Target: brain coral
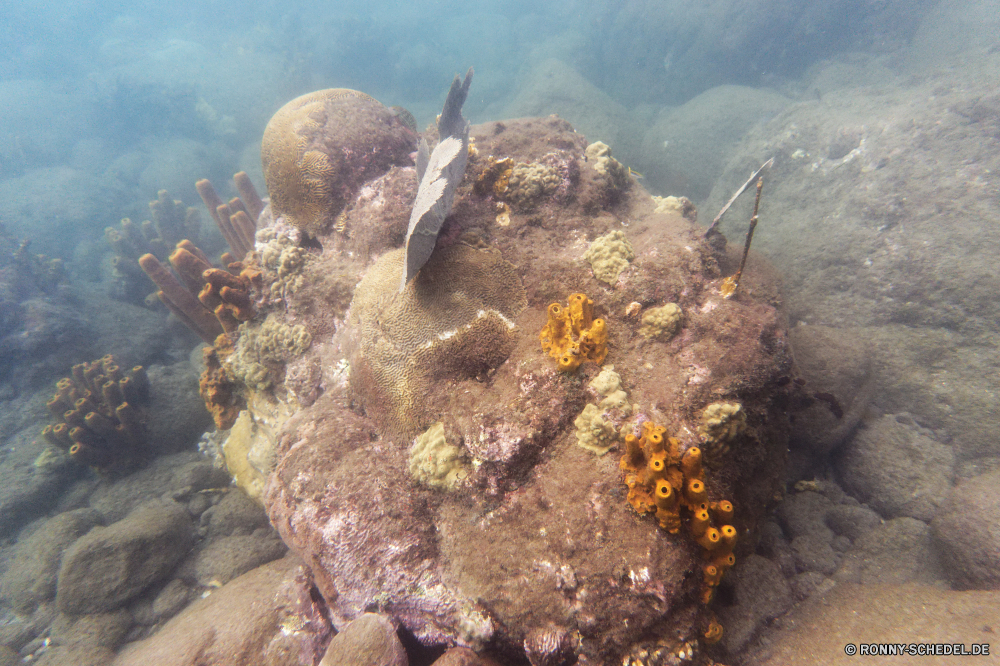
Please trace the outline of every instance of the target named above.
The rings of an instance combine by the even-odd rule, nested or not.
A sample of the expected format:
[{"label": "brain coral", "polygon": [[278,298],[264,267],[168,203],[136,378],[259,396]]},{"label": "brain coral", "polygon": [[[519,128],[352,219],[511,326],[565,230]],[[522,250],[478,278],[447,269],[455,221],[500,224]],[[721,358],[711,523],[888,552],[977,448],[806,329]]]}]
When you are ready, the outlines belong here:
[{"label": "brain coral", "polygon": [[266,127],[262,142],[261,154],[266,182],[274,215],[284,216],[288,222],[313,235],[333,223],[361,185],[383,174],[393,166],[408,165],[416,143],[416,136],[392,111],[365,94],[345,89],[329,89],[303,95],[289,102],[274,115]]},{"label": "brain coral", "polygon": [[477,249],[461,244],[436,251],[417,276],[399,292],[404,259],[402,250],[390,251],[377,260],[356,288],[349,321],[353,332],[350,387],[354,396],[374,414],[383,414],[380,425],[386,432],[409,433],[418,427],[419,395],[429,379],[445,373],[470,378],[505,361],[515,344],[514,320],[526,306],[525,291],[515,268],[492,249]]}]

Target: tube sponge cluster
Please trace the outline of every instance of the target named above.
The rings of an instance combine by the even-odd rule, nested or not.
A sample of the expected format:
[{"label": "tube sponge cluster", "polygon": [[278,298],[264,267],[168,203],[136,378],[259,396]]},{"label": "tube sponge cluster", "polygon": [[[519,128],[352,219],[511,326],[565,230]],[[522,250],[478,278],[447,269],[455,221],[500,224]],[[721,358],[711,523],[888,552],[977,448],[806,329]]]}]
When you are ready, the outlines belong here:
[{"label": "tube sponge cluster", "polygon": [[93,362],[73,365],[71,376],[57,381],[55,394],[46,405],[59,422],[45,427],[41,433],[46,442],[67,452],[74,461],[103,470],[126,467],[140,458],[145,449],[144,430],[144,417],[139,405],[149,400],[149,383],[144,367],[137,366],[127,373],[119,368],[111,354]]},{"label": "tube sponge cluster", "polygon": [[593,301],[584,294],[576,293],[569,296],[567,308],[558,303],[551,303],[548,308],[548,321],[540,333],[541,349],[557,360],[558,369],[563,372],[573,372],[587,360],[600,364],[605,359],[607,352],[607,333],[605,320],[593,316]]},{"label": "tube sponge cluster", "polygon": [[662,528],[673,534],[678,533],[685,521],[692,536],[702,548],[707,563],[703,566],[702,600],[706,603],[710,601],[725,571],[736,563],[733,550],[737,537],[737,530],[731,523],[734,506],[728,500],[710,501],[702,461],[702,451],[697,447],[689,447],[681,453],[679,439],[665,437],[666,429],[647,420],[643,425],[642,437],[637,437],[630,433],[625,436],[625,453],[619,463],[629,490],[627,500],[639,514],[653,513]]}]

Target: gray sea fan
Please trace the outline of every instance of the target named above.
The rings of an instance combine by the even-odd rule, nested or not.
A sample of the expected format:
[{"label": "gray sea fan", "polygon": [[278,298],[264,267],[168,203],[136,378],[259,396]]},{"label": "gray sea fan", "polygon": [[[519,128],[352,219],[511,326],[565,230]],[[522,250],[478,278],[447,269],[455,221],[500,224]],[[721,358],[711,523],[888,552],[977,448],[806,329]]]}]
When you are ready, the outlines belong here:
[{"label": "gray sea fan", "polygon": [[464,174],[468,155],[469,135],[469,123],[460,113],[468,92],[474,71],[470,68],[462,82],[457,75],[451,87],[438,123],[440,142],[429,155],[426,142],[421,140],[416,161],[418,177],[420,181],[408,228],[405,247],[406,257],[400,290],[404,288],[431,256],[435,246],[438,233],[453,204],[455,192]]}]

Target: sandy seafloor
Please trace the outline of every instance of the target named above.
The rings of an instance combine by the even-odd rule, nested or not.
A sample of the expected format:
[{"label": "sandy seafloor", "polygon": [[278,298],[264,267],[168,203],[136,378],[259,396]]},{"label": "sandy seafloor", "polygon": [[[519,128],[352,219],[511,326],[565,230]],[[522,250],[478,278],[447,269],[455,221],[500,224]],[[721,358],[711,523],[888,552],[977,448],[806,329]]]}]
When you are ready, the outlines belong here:
[{"label": "sandy seafloor", "polygon": [[[756,552],[731,571],[715,611],[727,629],[716,659],[746,664],[828,664],[854,661],[843,652],[846,643],[985,643],[1000,653],[1000,330],[1000,4],[946,0],[924,10],[906,38],[879,48],[825,54],[792,77],[758,79],[752,87],[724,80],[673,104],[640,104],[626,83],[596,82],[560,57],[558,48],[538,49],[516,75],[476,68],[486,94],[467,108],[474,122],[558,113],[591,140],[604,140],[652,194],[689,196],[706,225],[752,170],[770,158],[751,261],[770,261],[780,272],[802,400],[794,411],[786,490],[759,534]],[[233,67],[204,47],[169,39],[147,54],[137,45],[109,44],[119,81],[145,66],[149,78],[120,103],[136,117],[63,114],[87,94],[85,79],[55,87],[27,78],[0,80],[0,267],[2,271],[0,404],[0,663],[109,663],[120,644],[143,637],[198,595],[285,553],[264,517],[252,503],[222,496],[228,481],[197,453],[198,438],[211,426],[197,395],[198,339],[161,313],[109,298],[111,255],[102,230],[124,216],[146,220],[145,204],[161,188],[190,206],[199,202],[192,183],[203,176],[222,184],[236,170],[246,170],[262,190],[258,136],[267,116],[301,90],[281,82],[294,62],[276,62],[247,51],[243,66]],[[45,448],[36,435],[49,420],[44,402],[71,365],[110,353],[125,367],[144,364],[158,387],[163,457],[136,476],[111,485],[71,464],[37,461]],[[174,558],[177,581],[121,608],[104,609],[90,627],[75,626],[52,605],[60,554],[94,525],[114,523],[144,501],[166,497],[183,500],[193,518],[195,555]],[[398,99],[426,126],[440,103],[397,85]],[[740,244],[750,205],[741,199],[722,221],[729,242]],[[62,257],[65,276],[59,283],[45,279],[48,264],[16,254],[22,239],[32,240],[28,253]],[[196,71],[218,95],[216,102],[175,84]],[[316,76],[312,87],[363,87],[364,80]],[[201,246],[211,253],[222,249],[222,239],[204,224]],[[971,658],[926,657],[918,663],[992,663]],[[159,128],[143,125],[141,108],[155,108],[162,118]],[[163,510],[149,519],[173,525],[179,519]],[[86,123],[120,124],[97,134]],[[170,132],[185,123],[198,131]]]}]

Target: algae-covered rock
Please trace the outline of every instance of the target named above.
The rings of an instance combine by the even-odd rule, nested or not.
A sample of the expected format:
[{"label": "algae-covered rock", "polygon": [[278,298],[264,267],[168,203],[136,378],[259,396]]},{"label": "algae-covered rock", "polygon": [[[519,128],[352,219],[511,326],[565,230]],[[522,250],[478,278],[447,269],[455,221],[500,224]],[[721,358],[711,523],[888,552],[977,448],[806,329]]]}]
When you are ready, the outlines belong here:
[{"label": "algae-covered rock", "polygon": [[836,463],[846,490],[889,519],[906,515],[928,523],[947,498],[951,488],[954,463],[954,454],[951,447],[936,440],[931,432],[920,428],[908,414],[884,416],[864,426],[847,445]]},{"label": "algae-covered rock", "polygon": [[115,610],[167,575],[192,546],[194,539],[193,525],[186,510],[175,501],[149,503],[135,510],[125,518],[108,527],[97,527],[76,541],[64,554],[58,578],[56,601],[60,611],[73,614],[89,613]]},{"label": "algae-covered rock", "polygon": [[933,531],[937,546],[947,564],[946,573],[953,584],[962,588],[1000,590],[1000,535],[996,528],[1000,521],[1000,471],[994,471],[964,481],[955,487],[946,503],[932,522]]}]

